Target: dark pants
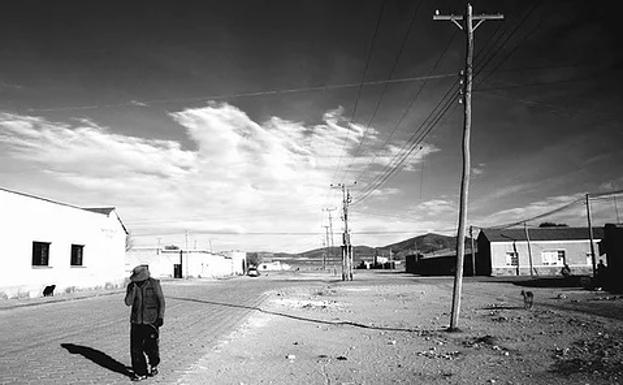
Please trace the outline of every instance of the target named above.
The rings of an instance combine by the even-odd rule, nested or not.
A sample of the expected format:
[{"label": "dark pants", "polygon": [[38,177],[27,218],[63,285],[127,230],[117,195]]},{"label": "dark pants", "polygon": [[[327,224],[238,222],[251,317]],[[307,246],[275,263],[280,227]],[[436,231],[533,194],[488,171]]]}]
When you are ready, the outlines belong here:
[{"label": "dark pants", "polygon": [[159,331],[156,326],[143,324],[137,324],[131,323],[130,344],[132,367],[136,375],[146,375],[148,371],[147,363],[153,367],[158,365],[160,361],[159,350]]}]

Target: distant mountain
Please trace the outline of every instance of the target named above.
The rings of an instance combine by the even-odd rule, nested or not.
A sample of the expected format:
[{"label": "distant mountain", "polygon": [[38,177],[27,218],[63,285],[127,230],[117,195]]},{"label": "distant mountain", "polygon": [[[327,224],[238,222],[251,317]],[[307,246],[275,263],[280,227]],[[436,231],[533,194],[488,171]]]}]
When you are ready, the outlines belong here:
[{"label": "distant mountain", "polygon": [[[456,249],[456,237],[448,236],[433,233],[429,233],[424,235],[419,236],[378,248],[379,251],[384,255],[388,255],[390,250],[391,250],[394,257],[401,259],[406,255],[412,254],[417,252],[422,254],[426,254],[445,249]],[[465,238],[466,246],[469,242],[469,238]]]},{"label": "distant mountain", "polygon": [[[391,250],[393,259],[403,260],[406,255],[417,253],[426,254],[456,248],[456,237],[446,236],[433,233],[429,233],[424,235],[419,236],[384,246],[375,248],[363,245],[358,246],[354,246],[354,264],[358,265],[361,260],[372,261],[375,255],[388,256]],[[280,260],[286,263],[296,265],[313,265],[317,266],[321,264],[328,248],[318,248],[296,254],[282,253],[259,252],[263,260]],[[329,255],[326,260],[328,264],[332,265],[339,264],[341,259],[341,246],[336,246],[329,249]],[[469,239],[465,238],[466,246],[469,244]]]}]

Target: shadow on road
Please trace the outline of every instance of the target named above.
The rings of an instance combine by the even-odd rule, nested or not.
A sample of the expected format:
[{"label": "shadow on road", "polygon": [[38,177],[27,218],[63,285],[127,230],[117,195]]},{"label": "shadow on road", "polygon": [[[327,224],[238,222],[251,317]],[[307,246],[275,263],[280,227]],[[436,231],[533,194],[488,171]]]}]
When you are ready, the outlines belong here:
[{"label": "shadow on road", "polygon": [[522,306],[487,306],[480,309],[481,310],[520,310],[525,308]]},{"label": "shadow on road", "polygon": [[584,287],[590,282],[590,278],[581,276],[574,276],[566,278],[562,277],[540,278],[533,279],[520,281],[511,282],[515,285],[527,287],[554,288],[565,288]]},{"label": "shadow on road", "polygon": [[257,307],[242,305],[202,300],[190,298],[170,297],[166,297],[176,300],[201,303],[205,304],[252,310],[267,314],[303,321],[322,324],[333,325],[348,325],[361,328],[388,331],[395,331],[421,333],[419,334],[432,332],[429,330],[406,328],[387,327],[370,325],[350,321],[342,320],[333,321],[327,320],[316,319],[298,316],[290,314],[271,311]]},{"label": "shadow on road", "polygon": [[70,354],[78,354],[102,367],[103,367],[114,372],[122,374],[131,378],[132,374],[128,367],[104,353],[98,350],[89,347],[67,343],[62,343],[61,347],[65,348]]}]

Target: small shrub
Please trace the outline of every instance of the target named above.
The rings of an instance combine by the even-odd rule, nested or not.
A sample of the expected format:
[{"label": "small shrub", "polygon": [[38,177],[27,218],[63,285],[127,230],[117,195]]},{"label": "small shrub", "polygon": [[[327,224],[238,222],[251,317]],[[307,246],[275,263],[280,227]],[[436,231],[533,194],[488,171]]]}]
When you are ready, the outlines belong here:
[{"label": "small shrub", "polygon": [[9,299],[9,296],[4,292],[0,291],[0,299],[5,300]]},{"label": "small shrub", "polygon": [[69,286],[65,288],[65,293],[68,294],[74,293],[76,291],[76,287],[74,286]]}]

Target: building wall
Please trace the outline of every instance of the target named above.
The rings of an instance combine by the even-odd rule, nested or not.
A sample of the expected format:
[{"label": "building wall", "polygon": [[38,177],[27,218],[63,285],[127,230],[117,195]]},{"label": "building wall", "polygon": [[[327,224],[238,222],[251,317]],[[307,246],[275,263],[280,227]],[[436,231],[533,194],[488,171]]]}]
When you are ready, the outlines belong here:
[{"label": "building wall", "polygon": [[280,261],[274,261],[270,262],[264,262],[260,263],[257,267],[258,271],[277,271],[290,270],[291,266],[287,264]]},{"label": "building wall", "polygon": [[246,273],[246,267],[247,269],[246,260],[246,252],[242,251],[229,251],[222,253],[226,256],[232,260],[232,274],[238,275],[242,275]]},{"label": "building wall", "polygon": [[[559,275],[563,265],[562,261],[553,265],[544,264],[543,257],[544,252],[564,251],[565,259],[570,268],[573,275],[582,275],[592,273],[592,262],[590,256],[590,240],[569,240],[567,241],[531,241],[532,264],[534,273],[538,275]],[[497,276],[512,275],[530,275],[530,261],[527,241],[508,242],[493,242],[490,244],[491,256],[491,275]],[[518,267],[507,264],[507,253],[517,252],[518,258]],[[595,250],[597,254],[599,240],[594,240]]]},{"label": "building wall", "polygon": [[243,274],[243,261],[246,256],[245,252],[229,252],[222,255],[213,253],[203,250],[161,250],[157,248],[134,248],[127,253],[126,264],[126,273],[130,274],[131,270],[137,265],[144,264],[148,265],[151,275],[156,278],[173,277],[174,265],[180,263],[180,254],[181,252],[182,271],[183,278],[208,278],[225,277],[235,275]]},{"label": "building wall", "polygon": [[[0,251],[0,295],[8,297],[37,297],[42,295],[43,288],[48,285],[56,285],[55,294],[79,289],[122,286],[124,279],[124,259],[126,234],[115,213],[111,211],[110,216],[0,190],[0,233],[2,237],[2,247]],[[50,243],[48,266],[32,266],[33,241]],[[70,266],[71,244],[83,245],[83,266]]]},{"label": "building wall", "polygon": [[172,278],[174,273],[174,264],[180,264],[180,251],[163,251],[157,248],[133,248],[126,253],[125,270],[128,277],[131,274],[132,270],[135,266],[144,264],[149,266],[151,276],[155,278]]}]

